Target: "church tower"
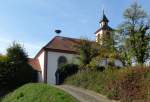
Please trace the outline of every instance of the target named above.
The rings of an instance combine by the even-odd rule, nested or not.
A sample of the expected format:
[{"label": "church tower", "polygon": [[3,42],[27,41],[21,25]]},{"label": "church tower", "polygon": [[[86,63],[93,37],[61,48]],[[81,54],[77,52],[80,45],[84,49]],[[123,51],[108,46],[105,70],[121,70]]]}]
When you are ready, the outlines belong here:
[{"label": "church tower", "polygon": [[109,28],[109,24],[108,26],[109,21],[104,12],[103,10],[103,14],[101,19],[99,23],[100,23],[100,28],[95,32],[96,36],[96,42],[100,43],[98,44],[103,44],[103,38],[106,37],[111,37],[111,34],[113,30],[110,26]]}]

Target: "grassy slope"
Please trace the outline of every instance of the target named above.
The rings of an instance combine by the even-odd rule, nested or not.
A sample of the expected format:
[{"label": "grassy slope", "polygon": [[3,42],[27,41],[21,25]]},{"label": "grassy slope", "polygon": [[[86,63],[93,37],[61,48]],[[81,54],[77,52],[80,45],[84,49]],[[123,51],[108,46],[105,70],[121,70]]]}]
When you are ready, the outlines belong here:
[{"label": "grassy slope", "polygon": [[25,85],[16,90],[12,93],[11,93],[4,98],[2,102],[78,102],[78,101],[68,94],[63,91],[60,90],[49,85],[43,84],[29,84]]},{"label": "grassy slope", "polygon": [[[133,68],[135,74],[131,74],[131,69],[130,69],[124,68],[126,69],[119,69],[121,70],[115,69],[111,70],[111,69],[106,70],[103,72],[91,71],[79,72],[76,74],[69,77],[65,80],[65,83],[68,84],[74,85],[78,87],[82,87],[83,88],[92,90],[97,92],[108,96],[109,98],[116,99],[116,97],[119,98],[116,96],[116,92],[118,92],[117,88],[123,87],[123,85],[118,82],[123,82],[119,80],[123,80],[124,84],[126,84],[128,85],[127,88],[125,86],[124,90],[128,96],[128,93],[130,96],[130,92],[134,93],[134,90],[130,90],[128,91],[128,87],[130,88],[132,88],[133,84],[135,86],[135,90],[143,90],[143,84],[145,85],[146,84],[147,87],[149,87],[148,89],[146,92],[150,90],[150,87],[149,85],[150,83],[150,73],[146,75],[144,70],[149,70],[146,68]],[[141,78],[142,78],[142,80],[140,81],[135,80]],[[142,86],[140,86],[143,80],[144,83],[145,81],[145,84],[143,83]],[[122,76],[126,75],[129,77],[124,77]],[[147,84],[147,80],[149,80],[149,83],[148,83]],[[143,78],[142,75],[146,76]],[[117,95],[121,95],[118,93],[117,93]],[[150,94],[147,96],[150,97]],[[111,89],[110,91],[109,89],[110,87]],[[136,94],[134,94],[135,96],[136,98]],[[140,94],[141,96],[143,95],[141,94]],[[111,83],[114,82],[116,83]],[[130,86],[131,83],[131,87]],[[120,86],[121,84],[122,86]],[[126,88],[127,90],[125,90]],[[131,80],[133,81],[130,81]],[[109,88],[108,87],[109,85]]]},{"label": "grassy slope", "polygon": [[72,77],[68,77],[65,81],[66,84],[76,85],[75,86],[84,88],[89,89],[94,91],[105,95],[106,93],[107,95],[107,93],[104,87],[105,87],[108,82],[113,79],[116,79],[117,75],[117,72],[120,70],[115,69],[117,70],[113,69],[115,70],[105,70],[104,72],[96,71],[90,71],[80,72],[76,74],[71,76]]}]

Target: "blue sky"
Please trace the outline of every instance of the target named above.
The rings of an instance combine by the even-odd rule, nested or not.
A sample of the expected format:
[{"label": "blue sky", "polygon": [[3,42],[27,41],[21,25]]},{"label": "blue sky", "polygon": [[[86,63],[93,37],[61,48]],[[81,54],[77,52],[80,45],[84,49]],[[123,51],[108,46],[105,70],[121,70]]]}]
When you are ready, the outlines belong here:
[{"label": "blue sky", "polygon": [[[0,0],[0,53],[5,53],[5,49],[9,46],[10,46],[11,42],[16,41],[20,43],[24,46],[30,57],[34,57],[35,55],[40,49],[42,47],[56,35],[54,32],[55,29],[61,29],[62,31],[61,36],[73,37],[74,38],[87,37],[91,39],[95,39],[95,37],[94,33],[99,27],[99,23],[98,23],[102,13],[102,9],[104,8],[106,14],[110,21],[110,26],[116,28],[123,20],[123,16],[122,16],[124,9],[130,5],[131,3],[135,1],[135,0]],[[150,1],[148,0],[136,0],[140,3],[147,12],[150,13],[150,5],[149,7]]]}]

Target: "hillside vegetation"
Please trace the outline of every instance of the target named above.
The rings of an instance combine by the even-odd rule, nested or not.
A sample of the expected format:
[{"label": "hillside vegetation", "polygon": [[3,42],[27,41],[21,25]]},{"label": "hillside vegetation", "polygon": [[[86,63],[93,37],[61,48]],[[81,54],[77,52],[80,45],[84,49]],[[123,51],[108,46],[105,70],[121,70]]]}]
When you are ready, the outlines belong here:
[{"label": "hillside vegetation", "polygon": [[94,70],[92,71],[86,70],[88,71],[80,71],[76,74],[69,77],[65,80],[65,83],[68,84],[74,85],[78,87],[82,87],[83,88],[92,90],[105,95],[112,99],[119,100],[121,100],[121,102],[131,102],[134,100],[143,100],[138,102],[142,102],[148,102],[150,95],[150,69],[148,68],[139,67],[135,67],[133,68],[115,69],[107,69],[102,72]]},{"label": "hillside vegetation", "polygon": [[77,100],[68,94],[63,91],[60,90],[52,86],[44,84],[27,84],[19,88],[5,97],[1,102],[78,102]]}]

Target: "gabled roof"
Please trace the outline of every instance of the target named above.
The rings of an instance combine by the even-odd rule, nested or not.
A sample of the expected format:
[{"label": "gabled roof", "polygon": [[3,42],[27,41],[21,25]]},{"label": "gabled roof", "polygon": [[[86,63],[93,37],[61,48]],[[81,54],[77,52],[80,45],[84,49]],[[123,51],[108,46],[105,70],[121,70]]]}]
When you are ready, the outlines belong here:
[{"label": "gabled roof", "polygon": [[39,71],[41,71],[41,69],[38,59],[34,59],[30,58],[28,59],[28,63],[31,67],[32,66],[33,69]]},{"label": "gabled roof", "polygon": [[67,51],[71,52],[76,53],[76,51],[75,47],[80,41],[80,39],[71,38],[59,36],[57,36],[53,38],[44,48],[50,50],[56,50],[63,51]]},{"label": "gabled roof", "polygon": [[59,52],[66,53],[77,54],[77,52],[75,48],[75,46],[79,44],[80,40],[81,39],[71,38],[59,36],[55,36],[50,42],[43,47],[35,57],[35,58],[39,56],[41,52],[45,51],[46,49],[46,51]]}]

